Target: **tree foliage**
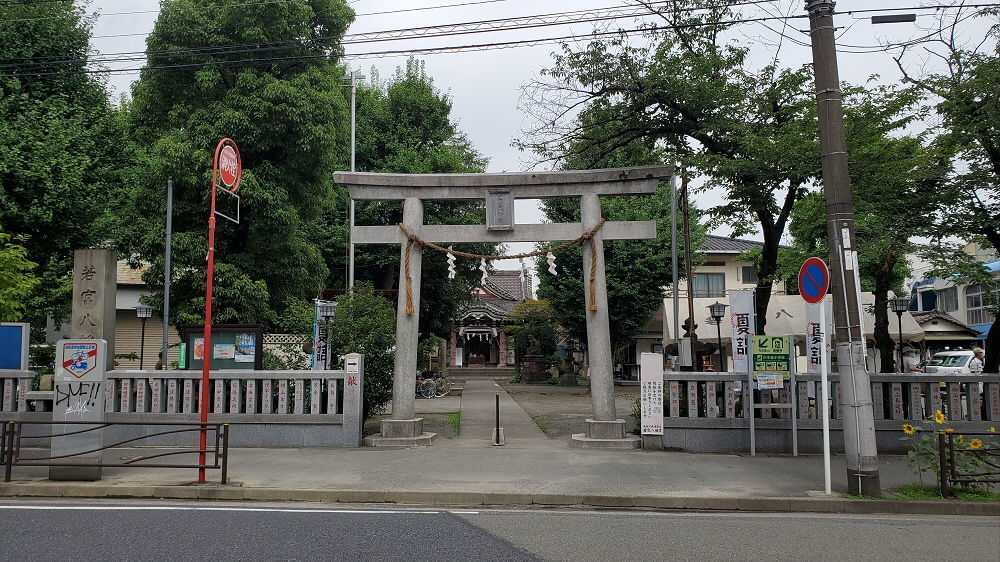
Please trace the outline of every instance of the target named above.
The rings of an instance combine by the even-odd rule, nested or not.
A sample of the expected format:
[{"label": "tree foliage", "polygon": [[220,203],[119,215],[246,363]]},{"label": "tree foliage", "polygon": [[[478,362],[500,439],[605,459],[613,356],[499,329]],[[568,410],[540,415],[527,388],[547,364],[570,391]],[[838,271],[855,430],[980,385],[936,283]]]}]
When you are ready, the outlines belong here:
[{"label": "tree foliage", "polygon": [[73,250],[103,243],[107,236],[97,223],[118,181],[117,170],[123,166],[118,150],[122,136],[121,122],[109,104],[102,84],[90,74],[82,72],[87,65],[91,23],[81,8],[68,1],[0,4],[0,226],[14,236],[27,235],[25,259],[38,263],[38,285],[20,302],[28,320],[40,330],[48,316],[63,320],[69,314]]},{"label": "tree foliage", "polygon": [[[932,234],[932,223],[928,218],[939,214],[949,195],[944,185],[950,165],[950,153],[927,131],[912,133],[906,131],[925,115],[921,105],[922,97],[917,90],[867,86],[845,88],[845,121],[850,161],[850,172],[862,289],[874,293],[874,335],[881,357],[880,372],[895,372],[895,344],[890,334],[888,298],[890,291],[903,295],[903,282],[911,272],[905,256],[921,248],[913,239]],[[794,278],[803,261],[808,257],[829,255],[825,201],[821,192],[814,192],[796,203],[790,231],[794,238],[794,245],[781,260],[785,278]]]},{"label": "tree foliage", "polygon": [[23,244],[27,242],[27,237],[22,235],[15,238],[7,233],[0,231],[0,322],[15,322],[21,320],[25,312],[28,298],[40,281],[32,272],[38,264],[27,259],[28,252]]},{"label": "tree foliage", "polygon": [[[383,80],[373,71],[371,85],[359,87],[357,127],[357,171],[391,173],[472,173],[485,171],[486,159],[475,150],[451,118],[452,102],[448,96],[438,91],[419,61],[411,59],[390,78]],[[478,263],[465,259],[458,259],[456,280],[448,280],[446,255],[427,248],[423,254],[420,320],[420,333],[448,337],[453,319],[470,297],[469,289],[479,280]],[[360,246],[356,252],[356,279],[370,281],[381,290],[399,288],[398,276],[400,253],[397,245],[378,246]],[[485,211],[482,201],[425,201],[424,224],[481,224],[485,222]],[[357,225],[395,225],[402,221],[401,203],[357,202]],[[499,249],[496,244],[459,244],[456,249],[473,253],[495,255]],[[343,248],[344,238],[330,241],[328,247]]]},{"label": "tree foliage", "polygon": [[[963,8],[940,16],[939,28],[927,37],[921,48],[945,64],[942,72],[913,71],[908,66],[908,49],[904,48],[896,58],[904,81],[926,92],[937,102],[935,108],[942,119],[943,132],[942,139],[956,155],[955,168],[947,184],[953,196],[936,223],[940,237],[956,236],[969,240],[984,241],[1000,254],[1000,105],[996,94],[1000,87],[1000,9],[981,10],[977,15],[992,23],[986,35],[966,45],[956,27],[976,8]],[[998,313],[985,343],[985,371],[992,372],[1000,371],[1000,315]],[[995,308],[1000,302],[1000,293],[993,291],[987,296]],[[995,283],[986,283],[985,288],[997,287]],[[962,263],[956,262],[956,268],[963,269]],[[980,274],[970,271],[972,278]]]},{"label": "tree foliage", "polygon": [[550,303],[544,300],[528,300],[516,305],[512,311],[510,319],[513,323],[505,328],[512,340],[514,349],[517,357],[522,358],[530,346],[537,342],[540,354],[544,356],[552,355],[557,349],[559,334],[559,327],[556,316]]},{"label": "tree foliage", "polygon": [[[354,15],[342,0],[312,0],[251,4],[230,0],[166,0],[147,44],[149,62],[133,89],[134,102],[127,108],[136,163],[115,236],[127,257],[152,264],[145,280],[162,291],[164,187],[167,177],[174,179],[174,320],[186,321],[203,315],[205,282],[205,254],[213,151],[220,138],[232,137],[242,150],[244,177],[240,191],[240,224],[219,220],[217,234],[216,321],[258,322],[274,326],[291,302],[315,296],[326,283],[329,271],[313,238],[322,225],[320,219],[333,198],[332,172],[345,162],[348,134],[339,42]],[[272,48],[205,50],[218,45],[276,45]],[[165,50],[181,51],[177,54],[156,54]],[[222,194],[219,205],[231,204]]]},{"label": "tree foliage", "polygon": [[[788,70],[771,65],[758,70],[748,68],[748,47],[722,39],[733,13],[728,2],[718,0],[697,5],[707,11],[693,12],[691,2],[675,1],[656,7],[666,26],[649,28],[645,44],[636,46],[625,36],[593,41],[580,51],[565,46],[546,78],[529,89],[523,105],[540,123],[520,145],[547,160],[583,159],[591,165],[636,141],[646,142],[685,160],[694,170],[711,176],[710,185],[725,188],[728,203],[711,210],[715,224],[729,224],[738,235],[759,227],[764,243],[758,270],[758,317],[763,319],[776,273],[779,244],[794,204],[819,169],[815,114],[808,68]],[[572,117],[583,107],[583,120]]]},{"label": "tree foliage", "polygon": [[370,283],[359,283],[353,292],[338,298],[337,314],[329,329],[329,352],[335,357],[349,353],[362,353],[365,357],[364,407],[364,419],[380,413],[392,397],[395,336],[395,313],[391,304],[382,297],[375,295]]}]

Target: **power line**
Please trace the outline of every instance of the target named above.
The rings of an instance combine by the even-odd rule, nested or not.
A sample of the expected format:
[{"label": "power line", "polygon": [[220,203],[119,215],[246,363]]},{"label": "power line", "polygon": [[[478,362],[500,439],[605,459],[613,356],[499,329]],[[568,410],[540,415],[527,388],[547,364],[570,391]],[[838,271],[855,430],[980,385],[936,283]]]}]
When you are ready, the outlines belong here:
[{"label": "power line", "polygon": [[[455,7],[504,2],[509,0],[478,0],[450,4],[374,12],[354,14],[356,17],[433,10]],[[189,7],[188,10],[207,10],[227,8],[242,7],[295,3],[301,4],[302,0],[265,0],[267,1],[230,4],[223,4]],[[102,13],[84,14],[83,17],[88,18],[99,19],[104,17],[128,15],[157,14],[161,10],[146,10]],[[80,17],[73,14],[60,14],[58,15],[11,19],[5,20],[5,22],[22,22]]]},{"label": "power line", "polygon": [[[579,10],[449,24],[350,34],[345,35],[340,44],[353,44],[460,35],[498,31],[526,29],[576,23],[590,23],[632,17],[649,17],[660,12],[650,12],[646,6],[666,4],[661,0],[642,7],[619,7]],[[19,66],[128,62],[148,59],[205,55],[222,55],[283,50],[329,48],[322,40],[296,40],[265,43],[252,43],[221,45],[208,47],[126,52],[104,54],[85,60],[81,59],[55,60],[59,57],[28,57],[17,59],[7,59],[0,64],[0,68]],[[734,3],[733,5],[756,5],[772,2],[776,0],[754,0]],[[705,8],[691,7],[679,11],[688,13]]]},{"label": "power line", "polygon": [[[808,18],[807,14],[788,16],[775,16],[682,24],[674,24],[666,26],[649,26],[633,29],[591,33],[582,35],[574,34],[557,37],[453,46],[410,49],[397,49],[343,54],[341,58],[352,59],[380,58],[387,57],[422,55],[511,48],[522,46],[530,46],[617,35],[625,36],[662,30],[675,30],[702,27],[730,25],[771,21],[783,21]],[[118,74],[139,72],[143,70],[172,71],[213,66],[222,66],[261,63],[272,64],[278,62],[331,59],[331,54],[280,57],[254,58],[153,66],[138,68],[110,69],[84,69],[69,71],[29,72],[19,75],[28,76],[46,76],[72,74]],[[0,78],[16,77],[20,74],[0,74]],[[1000,2],[978,6],[1000,6]],[[876,10],[864,10],[870,12]]]}]

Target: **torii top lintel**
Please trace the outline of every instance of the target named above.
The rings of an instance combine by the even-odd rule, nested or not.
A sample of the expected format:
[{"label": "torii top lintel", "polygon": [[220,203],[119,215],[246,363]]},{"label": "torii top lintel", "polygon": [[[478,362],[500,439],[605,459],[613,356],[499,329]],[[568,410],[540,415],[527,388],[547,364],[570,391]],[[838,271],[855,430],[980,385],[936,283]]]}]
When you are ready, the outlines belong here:
[{"label": "torii top lintel", "polygon": [[635,195],[653,193],[660,182],[669,180],[673,172],[673,165],[635,167],[571,171],[465,174],[390,174],[359,172],[334,172],[334,180],[341,186],[348,188],[351,198],[357,200],[401,200],[414,197],[424,200],[462,200],[483,199],[485,189],[509,189],[515,199],[527,199],[561,197],[576,197],[591,193],[603,196]]}]

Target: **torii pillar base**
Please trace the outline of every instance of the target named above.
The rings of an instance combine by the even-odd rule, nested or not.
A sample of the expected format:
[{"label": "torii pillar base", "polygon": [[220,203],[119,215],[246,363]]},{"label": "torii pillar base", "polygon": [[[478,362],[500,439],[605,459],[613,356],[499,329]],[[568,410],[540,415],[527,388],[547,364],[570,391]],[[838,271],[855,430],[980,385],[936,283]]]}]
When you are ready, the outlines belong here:
[{"label": "torii pillar base", "polygon": [[365,438],[365,445],[375,447],[412,447],[429,446],[436,440],[438,433],[423,432],[423,417],[408,420],[382,419],[380,433],[371,435]]},{"label": "torii pillar base", "polygon": [[641,447],[641,440],[638,436],[626,435],[625,428],[625,420],[621,419],[602,421],[587,419],[587,432],[571,435],[570,446],[576,448],[630,449],[637,449]]}]

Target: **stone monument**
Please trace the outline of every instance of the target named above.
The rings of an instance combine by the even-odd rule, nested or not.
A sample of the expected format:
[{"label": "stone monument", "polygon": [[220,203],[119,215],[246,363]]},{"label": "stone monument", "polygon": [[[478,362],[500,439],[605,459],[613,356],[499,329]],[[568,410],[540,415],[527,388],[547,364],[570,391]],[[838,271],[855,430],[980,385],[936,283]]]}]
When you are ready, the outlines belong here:
[{"label": "stone monument", "polygon": [[72,312],[71,317],[71,339],[104,339],[107,343],[106,370],[114,370],[114,348],[116,321],[116,301],[117,255],[114,251],[101,249],[84,249],[75,251],[74,256]]}]

